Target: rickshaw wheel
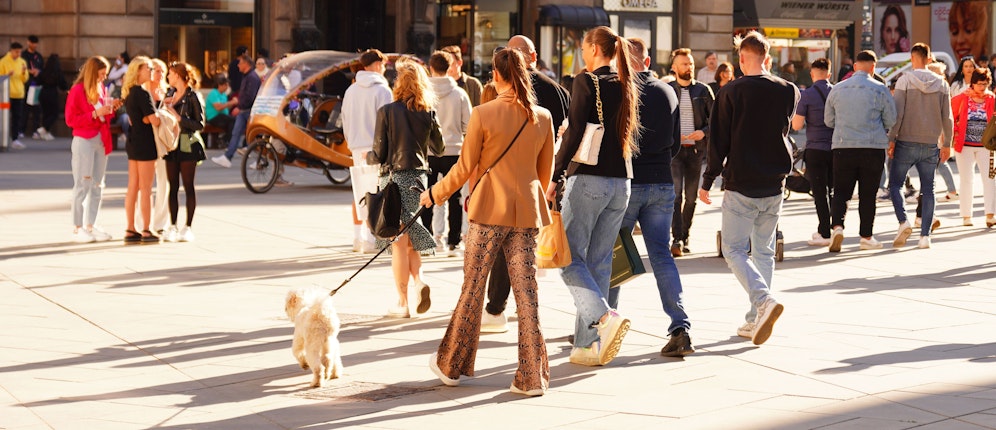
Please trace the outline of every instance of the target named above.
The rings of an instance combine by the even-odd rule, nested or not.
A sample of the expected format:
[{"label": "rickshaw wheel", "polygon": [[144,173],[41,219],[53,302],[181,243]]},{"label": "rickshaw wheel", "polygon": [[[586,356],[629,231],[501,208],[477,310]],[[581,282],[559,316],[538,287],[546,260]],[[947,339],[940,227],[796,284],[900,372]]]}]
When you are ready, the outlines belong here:
[{"label": "rickshaw wheel", "polygon": [[338,185],[346,183],[350,178],[350,173],[348,168],[343,167],[336,165],[331,165],[325,164],[323,168],[325,176],[334,184]]},{"label": "rickshaw wheel", "polygon": [[263,139],[257,139],[249,146],[246,154],[243,158],[242,165],[242,175],[243,181],[247,189],[254,193],[264,193],[270,190],[274,185],[278,177],[278,173],[280,168],[280,161],[277,153],[273,146],[267,141]]}]

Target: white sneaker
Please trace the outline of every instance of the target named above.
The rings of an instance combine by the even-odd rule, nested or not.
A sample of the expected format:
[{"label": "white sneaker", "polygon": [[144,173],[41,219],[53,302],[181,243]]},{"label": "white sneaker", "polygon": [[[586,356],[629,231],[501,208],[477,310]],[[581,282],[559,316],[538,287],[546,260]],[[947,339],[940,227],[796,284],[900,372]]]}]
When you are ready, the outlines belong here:
[{"label": "white sneaker", "polygon": [[43,139],[42,135],[38,132],[37,131],[33,133],[32,138],[32,139],[37,140],[41,140]]},{"label": "white sneaker", "polygon": [[807,244],[811,246],[828,246],[831,242],[830,238],[823,238],[821,234],[817,232],[812,234],[811,239],[807,241]]},{"label": "white sneaker", "polygon": [[949,202],[957,200],[959,196],[957,192],[951,193],[953,192],[947,192],[944,196],[937,198],[937,202]]},{"label": "white sneaker", "polygon": [[248,152],[248,148],[246,147],[241,147],[236,150],[236,152],[240,155],[244,157]]},{"label": "white sneaker", "polygon": [[931,247],[931,240],[929,236],[923,236],[919,238],[919,239],[917,247],[921,249],[927,249]]},{"label": "white sneaker", "polygon": [[894,248],[904,246],[907,240],[912,233],[912,228],[908,220],[899,225],[896,238],[894,239],[893,246]]},{"label": "white sneaker", "polygon": [[20,150],[22,149],[26,149],[26,145],[19,141],[20,140],[15,139],[11,144],[11,148]]},{"label": "white sneaker", "polygon": [[759,345],[763,344],[770,336],[774,325],[785,307],[770,296],[757,308],[757,317],[754,324],[755,328],[753,332],[752,343]]},{"label": "white sneaker", "polygon": [[93,237],[95,241],[100,242],[108,241],[112,238],[110,234],[106,232],[97,226],[93,226],[92,228],[87,231]]},{"label": "white sneaker", "polygon": [[223,155],[218,155],[220,156],[213,157],[212,156],[211,161],[221,166],[226,168],[230,168],[232,165],[231,161]]},{"label": "white sneaker", "polygon": [[598,361],[600,365],[605,365],[612,361],[616,356],[621,348],[622,341],[628,332],[631,324],[629,320],[623,317],[613,310],[610,310],[607,317],[604,322],[599,323],[596,327],[602,347],[598,352]]},{"label": "white sneaker", "polygon": [[95,238],[88,232],[83,228],[78,228],[73,232],[72,237],[72,241],[76,243],[91,243],[95,241]]},{"label": "white sneaker", "polygon": [[754,329],[755,327],[754,322],[748,321],[741,326],[737,329],[737,335],[741,337],[749,338],[753,338]]},{"label": "white sneaker", "polygon": [[455,378],[450,378],[443,374],[437,363],[438,357],[438,353],[432,353],[429,358],[429,366],[432,372],[439,378],[441,382],[448,386],[457,386],[460,384],[459,377]]},{"label": "white sneaker", "polygon": [[864,250],[868,250],[879,249],[883,248],[883,244],[878,241],[873,237],[868,238],[861,238],[859,242],[859,249]]},{"label": "white sneaker", "polygon": [[963,226],[973,226],[973,222],[971,217],[963,217]]},{"label": "white sneaker", "polygon": [[185,226],[179,231],[178,237],[180,242],[191,242],[195,240],[195,236],[192,230],[189,226]]},{"label": "white sneaker", "polygon": [[443,239],[442,235],[435,235],[434,240],[436,244],[436,252],[438,253],[442,253],[446,252],[446,244],[444,240]]},{"label": "white sneaker", "polygon": [[834,228],[829,241],[829,252],[840,252],[842,243],[844,238],[843,230],[842,226]]},{"label": "white sneaker", "polygon": [[46,141],[50,141],[54,139],[54,136],[51,135],[49,131],[47,131],[44,127],[40,127],[36,130],[35,134],[40,137],[36,137],[36,139],[40,138],[46,140]]},{"label": "white sneaker", "polygon": [[483,313],[480,331],[482,333],[503,333],[508,331],[507,320],[504,312],[497,315],[492,315],[485,310]]},{"label": "white sneaker", "polygon": [[171,242],[177,242],[179,238],[179,231],[175,225],[170,225],[164,232],[163,236],[164,241]]}]

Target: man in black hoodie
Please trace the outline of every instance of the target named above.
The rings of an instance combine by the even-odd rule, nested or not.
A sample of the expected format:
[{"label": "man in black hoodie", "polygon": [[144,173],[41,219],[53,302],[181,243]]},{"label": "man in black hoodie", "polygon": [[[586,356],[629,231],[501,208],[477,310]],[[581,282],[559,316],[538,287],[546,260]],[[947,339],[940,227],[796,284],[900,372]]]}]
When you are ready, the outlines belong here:
[{"label": "man in black hoodie", "polygon": [[[631,45],[631,69],[635,74],[639,92],[639,105],[642,131],[639,141],[640,153],[633,161],[633,175],[630,198],[622,223],[622,228],[632,230],[636,222],[640,222],[664,311],[672,319],[668,330],[670,339],[661,351],[661,355],[671,357],[685,356],[694,352],[688,332],[690,323],[682,302],[683,292],[678,270],[669,249],[671,219],[674,214],[675,189],[670,169],[671,160],[678,152],[680,137],[680,126],[677,94],[671,87],[654,77],[648,69],[650,62],[645,42],[638,38],[627,38]],[[611,308],[617,308],[620,287],[610,289],[608,301]]]},{"label": "man in black hoodie", "polygon": [[704,203],[711,204],[709,191],[716,177],[722,174],[726,189],[722,203],[722,252],[730,268],[750,297],[751,307],[745,322],[738,330],[738,335],[751,338],[754,344],[760,345],[770,337],[773,325],[784,309],[769,293],[774,263],[775,231],[780,216],[784,179],[791,170],[792,158],[787,134],[800,96],[796,86],[770,74],[771,57],[767,54],[771,44],[759,32],[751,31],[744,37],[736,37],[734,42],[739,52],[739,64],[745,76],[728,84],[720,90],[712,112],[707,166],[699,196]]}]

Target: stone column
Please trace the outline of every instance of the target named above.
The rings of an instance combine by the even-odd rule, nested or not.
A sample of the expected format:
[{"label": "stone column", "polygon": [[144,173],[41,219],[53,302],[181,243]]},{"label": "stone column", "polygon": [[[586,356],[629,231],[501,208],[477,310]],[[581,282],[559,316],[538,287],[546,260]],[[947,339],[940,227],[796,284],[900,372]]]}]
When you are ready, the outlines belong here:
[{"label": "stone column", "polygon": [[300,52],[320,49],[322,44],[323,36],[321,32],[317,27],[315,23],[315,0],[299,0],[299,11],[297,23],[292,32],[293,48],[293,52]]},{"label": "stone column", "polygon": [[710,1],[690,0],[682,0],[680,10],[685,18],[681,39],[685,43],[680,47],[686,47],[692,50],[697,68],[705,65],[705,54],[710,51],[716,52],[722,60],[728,61],[732,60],[733,12],[733,0],[714,0]]}]

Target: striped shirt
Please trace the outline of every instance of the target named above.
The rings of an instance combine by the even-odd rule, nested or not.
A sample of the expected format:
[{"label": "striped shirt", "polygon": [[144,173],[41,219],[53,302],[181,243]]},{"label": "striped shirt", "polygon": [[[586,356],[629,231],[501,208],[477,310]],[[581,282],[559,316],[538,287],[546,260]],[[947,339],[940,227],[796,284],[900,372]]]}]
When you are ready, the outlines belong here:
[{"label": "striped shirt", "polygon": [[[690,95],[689,87],[680,87],[679,105],[680,113],[680,134],[683,136],[687,136],[695,131],[694,122],[694,117],[692,103]],[[681,140],[681,145],[695,145],[695,140]]]}]

